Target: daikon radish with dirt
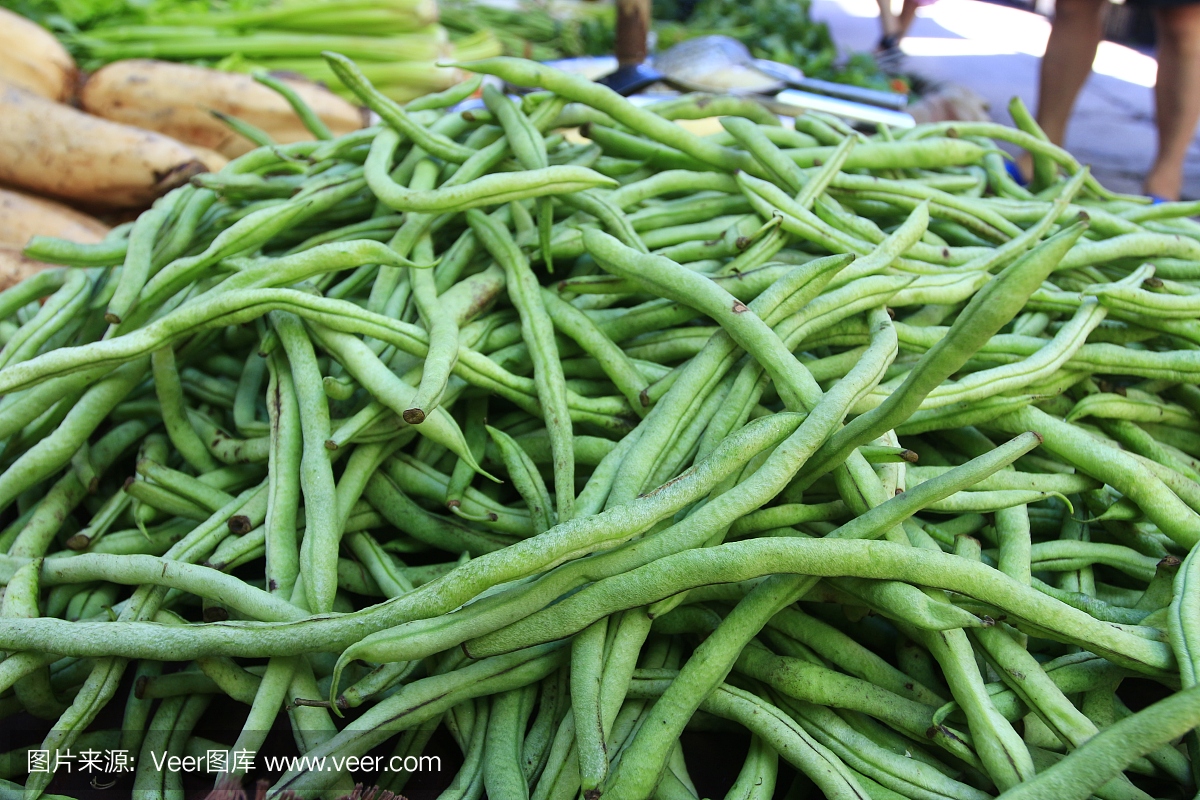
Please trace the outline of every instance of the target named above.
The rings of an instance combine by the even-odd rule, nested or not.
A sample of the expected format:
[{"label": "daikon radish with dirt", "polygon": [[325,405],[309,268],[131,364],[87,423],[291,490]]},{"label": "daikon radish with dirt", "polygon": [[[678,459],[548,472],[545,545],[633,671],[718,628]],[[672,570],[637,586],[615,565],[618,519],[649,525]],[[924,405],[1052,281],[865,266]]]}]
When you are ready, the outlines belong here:
[{"label": "daikon radish with dirt", "polygon": [[53,268],[53,265],[30,258],[23,253],[20,247],[0,243],[0,292],[13,286],[43,270]]},{"label": "daikon radish with dirt", "polygon": [[194,144],[188,144],[189,149],[193,151],[196,157],[205,167],[207,172],[217,172],[228,163],[230,159],[218,151]]},{"label": "daikon radish with dirt", "polygon": [[0,7],[0,82],[10,84],[55,101],[68,101],[72,96],[77,78],[75,61],[53,35],[35,23],[15,13]]},{"label": "daikon radish with dirt", "polygon": [[101,241],[108,232],[109,227],[93,217],[62,204],[51,200],[0,187],[0,245],[23,247],[32,236],[50,236],[80,243],[95,243]]},{"label": "daikon radish with dirt", "polygon": [[0,183],[83,204],[108,207],[142,207],[206,169],[186,145],[161,134],[106,120],[11,86],[1,86],[0,97]]},{"label": "daikon radish with dirt", "polygon": [[[313,138],[285,99],[279,94],[244,74],[149,59],[131,59],[108,64],[89,77],[80,93],[80,102],[85,111],[111,120],[163,133],[186,143],[216,151],[227,157],[236,157],[257,146],[214,116],[213,111],[241,119],[261,130],[280,144]],[[322,87],[303,79],[281,79],[312,108],[336,136],[365,126],[364,111]]]}]

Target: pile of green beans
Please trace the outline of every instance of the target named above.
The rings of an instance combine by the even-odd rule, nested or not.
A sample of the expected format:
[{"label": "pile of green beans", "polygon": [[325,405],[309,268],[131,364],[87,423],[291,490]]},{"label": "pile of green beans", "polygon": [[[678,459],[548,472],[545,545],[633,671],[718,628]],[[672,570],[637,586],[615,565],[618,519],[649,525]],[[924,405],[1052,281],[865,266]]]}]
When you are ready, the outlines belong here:
[{"label": "pile of green beans", "polygon": [[[404,789],[413,772],[380,766],[449,751],[440,800],[693,800],[727,790],[727,800],[1185,797],[1195,794],[1200,766],[1200,477],[1200,227],[1196,203],[1149,203],[1107,191],[1014,105],[1018,128],[963,122],[867,135],[815,113],[786,128],[745,100],[721,100],[723,132],[699,137],[671,120],[702,116],[708,97],[640,108],[601,86],[516,58],[463,65],[531,92],[517,101],[486,85],[481,110],[453,112],[479,81],[400,106],[374,90],[350,60],[327,53],[329,66],[383,122],[336,139],[297,101],[316,141],[260,147],[171,195],[97,245],[35,238],[28,255],[60,265],[0,294],[0,714],[45,736],[0,756],[0,794],[32,798],[61,789],[53,770],[28,770],[26,755],[120,747],[137,766],[122,785],[140,800],[185,797],[182,774],[157,768],[164,757],[260,751],[278,720],[310,766],[267,773],[232,756],[214,780],[222,792],[265,778],[269,797],[337,798]],[[719,732],[745,749],[724,787],[695,786],[687,731]],[[1030,188],[1009,180],[996,139],[1032,152],[1039,168]]]}]

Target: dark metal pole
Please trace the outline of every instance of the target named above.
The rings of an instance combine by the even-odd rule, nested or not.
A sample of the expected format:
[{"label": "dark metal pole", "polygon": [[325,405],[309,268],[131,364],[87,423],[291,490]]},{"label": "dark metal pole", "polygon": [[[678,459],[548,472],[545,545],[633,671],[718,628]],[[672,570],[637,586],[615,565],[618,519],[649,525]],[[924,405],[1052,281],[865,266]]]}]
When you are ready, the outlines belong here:
[{"label": "dark metal pole", "polygon": [[636,66],[644,62],[647,56],[647,39],[651,18],[651,0],[617,0],[617,12],[615,53],[620,67]]}]

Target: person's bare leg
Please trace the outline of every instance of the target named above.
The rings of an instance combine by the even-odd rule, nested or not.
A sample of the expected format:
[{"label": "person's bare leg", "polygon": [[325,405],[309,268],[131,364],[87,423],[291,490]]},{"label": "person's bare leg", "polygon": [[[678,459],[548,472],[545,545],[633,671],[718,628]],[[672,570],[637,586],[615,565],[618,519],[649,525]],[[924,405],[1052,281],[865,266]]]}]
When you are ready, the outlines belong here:
[{"label": "person's bare leg", "polygon": [[1037,120],[1052,142],[1062,144],[1067,123],[1079,92],[1090,74],[1098,46],[1102,38],[1104,14],[1107,4],[1106,0],[1057,0],[1054,20],[1040,71]]},{"label": "person's bare leg", "polygon": [[[1058,0],[1045,54],[1040,67],[1038,105],[1036,119],[1051,141],[1060,146],[1064,140],[1066,127],[1079,92],[1089,76],[1103,32],[1104,13],[1108,4],[1107,0]],[[1032,172],[1030,156],[1023,153],[1018,162],[1024,175],[1028,176]]]},{"label": "person's bare leg", "polygon": [[881,38],[885,39],[890,37],[897,36],[900,32],[899,23],[892,11],[891,0],[877,0],[880,11],[880,22],[882,34]]},{"label": "person's bare leg", "polygon": [[900,14],[896,19],[898,30],[896,36],[902,40],[907,34],[914,20],[918,6],[916,0],[904,0]]},{"label": "person's bare leg", "polygon": [[1182,188],[1183,168],[1188,148],[1200,118],[1200,5],[1161,8],[1156,11],[1158,70],[1155,91],[1158,149],[1155,160],[1143,186],[1144,192],[1170,200],[1178,200]]}]

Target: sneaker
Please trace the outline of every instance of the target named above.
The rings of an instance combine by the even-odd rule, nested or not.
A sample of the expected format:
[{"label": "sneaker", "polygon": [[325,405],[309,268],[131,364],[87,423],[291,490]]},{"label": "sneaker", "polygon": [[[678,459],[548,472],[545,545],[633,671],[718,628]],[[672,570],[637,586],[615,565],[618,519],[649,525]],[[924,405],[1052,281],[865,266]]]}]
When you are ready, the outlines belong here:
[{"label": "sneaker", "polygon": [[881,38],[875,49],[874,56],[876,62],[882,72],[888,75],[898,75],[903,71],[904,55],[899,46],[899,36],[886,36]]},{"label": "sneaker", "polygon": [[1019,186],[1024,187],[1028,186],[1028,181],[1022,173],[1020,167],[1013,161],[1006,159],[1004,161],[1005,170],[1008,174]]}]

